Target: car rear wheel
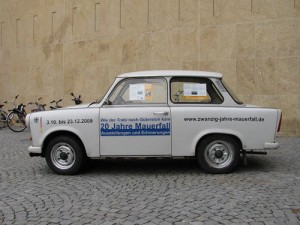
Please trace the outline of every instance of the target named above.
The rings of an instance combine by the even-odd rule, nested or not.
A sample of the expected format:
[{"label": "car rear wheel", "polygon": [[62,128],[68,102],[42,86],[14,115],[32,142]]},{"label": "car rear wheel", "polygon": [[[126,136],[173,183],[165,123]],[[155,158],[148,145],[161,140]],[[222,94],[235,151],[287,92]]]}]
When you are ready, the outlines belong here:
[{"label": "car rear wheel", "polygon": [[82,145],[76,138],[68,136],[60,136],[51,140],[48,144],[45,151],[45,155],[46,161],[51,170],[58,174],[63,175],[73,175],[79,172],[84,166],[86,162],[87,158]]},{"label": "car rear wheel", "polygon": [[212,135],[204,139],[199,145],[197,149],[197,153],[196,155],[197,161],[200,166],[205,172],[215,174],[231,173],[237,166],[239,161],[240,155],[240,150],[239,146],[234,138],[230,136],[216,135]]}]

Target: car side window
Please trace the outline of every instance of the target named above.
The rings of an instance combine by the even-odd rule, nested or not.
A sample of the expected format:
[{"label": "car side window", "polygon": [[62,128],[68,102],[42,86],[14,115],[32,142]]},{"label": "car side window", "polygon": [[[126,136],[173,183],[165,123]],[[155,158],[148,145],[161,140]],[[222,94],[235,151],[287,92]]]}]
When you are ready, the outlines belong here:
[{"label": "car side window", "polygon": [[167,84],[165,79],[161,78],[130,78],[122,81],[115,89],[109,98],[109,105],[130,105],[151,104],[167,104]]},{"label": "car side window", "polygon": [[206,78],[183,77],[175,77],[170,80],[171,87],[170,90],[171,91],[170,96],[173,103],[184,103],[205,104],[220,104],[224,101],[222,96],[210,79]]}]

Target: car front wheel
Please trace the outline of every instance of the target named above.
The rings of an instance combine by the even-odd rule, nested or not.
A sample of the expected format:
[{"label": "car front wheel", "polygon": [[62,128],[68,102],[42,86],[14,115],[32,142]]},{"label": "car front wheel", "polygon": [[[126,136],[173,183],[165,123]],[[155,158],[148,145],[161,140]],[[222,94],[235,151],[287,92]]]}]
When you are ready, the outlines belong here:
[{"label": "car front wheel", "polygon": [[58,174],[63,175],[73,175],[79,172],[84,166],[86,162],[87,158],[82,145],[78,140],[73,137],[67,136],[58,136],[50,141],[46,148],[45,155],[46,161],[51,170]]},{"label": "car front wheel", "polygon": [[197,153],[196,155],[197,161],[200,166],[205,172],[215,174],[231,173],[237,167],[239,160],[240,154],[240,150],[239,146],[234,138],[230,136],[213,135],[204,139],[199,145],[197,149]]}]

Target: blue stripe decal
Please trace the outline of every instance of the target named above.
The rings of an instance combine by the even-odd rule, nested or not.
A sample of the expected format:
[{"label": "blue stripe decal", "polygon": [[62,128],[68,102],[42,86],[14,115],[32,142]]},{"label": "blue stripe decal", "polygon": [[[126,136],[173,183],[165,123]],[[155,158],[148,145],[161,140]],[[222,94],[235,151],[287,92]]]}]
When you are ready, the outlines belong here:
[{"label": "blue stripe decal", "polygon": [[102,129],[100,130],[101,136],[161,136],[170,135],[170,129]]},{"label": "blue stripe decal", "polygon": [[100,125],[100,135],[103,136],[165,136],[170,135],[171,125],[170,121],[161,121],[159,118],[158,121],[154,121],[130,122],[128,120],[120,122],[118,120],[114,120],[114,122],[109,122],[108,120],[104,121],[104,119]]}]

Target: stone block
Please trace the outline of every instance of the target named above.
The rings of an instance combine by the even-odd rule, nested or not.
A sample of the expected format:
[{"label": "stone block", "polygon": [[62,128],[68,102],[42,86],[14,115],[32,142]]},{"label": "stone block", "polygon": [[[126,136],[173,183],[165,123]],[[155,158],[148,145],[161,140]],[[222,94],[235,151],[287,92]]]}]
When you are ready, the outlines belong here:
[{"label": "stone block", "polygon": [[236,0],[236,6],[235,10],[236,14],[236,21],[237,23],[244,22],[250,22],[259,21],[264,19],[264,16],[260,14],[260,0],[250,0],[246,1],[242,0]]},{"label": "stone block", "polygon": [[110,25],[110,7],[110,1],[108,0],[101,0],[99,1],[95,1],[95,13],[94,32],[96,33],[95,36],[98,37],[103,37],[109,35]]},{"label": "stone block", "polygon": [[195,0],[162,0],[164,1],[149,0],[149,23],[151,31],[155,31],[177,28],[186,28],[190,27],[191,28],[197,25],[197,17],[198,2]]},{"label": "stone block", "polygon": [[12,17],[17,16],[20,18],[24,18],[22,17],[26,15],[25,14],[29,13],[33,10],[37,10],[42,9],[45,5],[45,1],[43,0],[27,0],[25,4],[23,1],[17,0],[11,0],[13,1],[9,1],[8,6],[9,11],[12,12],[13,12]]},{"label": "stone block", "polygon": [[153,62],[158,62],[156,61],[162,62],[185,61],[183,62],[191,61],[195,61],[197,58],[197,50],[196,31],[192,29],[186,29],[188,30],[172,31],[155,33],[151,34],[150,41],[150,61]]},{"label": "stone block", "polygon": [[194,27],[198,25],[198,7],[199,1],[195,0],[178,0],[178,3],[179,25],[184,28],[189,27]]},{"label": "stone block", "polygon": [[278,50],[276,32],[276,24],[273,22],[264,22],[256,24],[256,34],[255,32],[256,40],[256,58],[260,58],[275,57]]},{"label": "stone block", "polygon": [[199,7],[199,11],[200,25],[203,26],[212,25],[216,24],[216,23],[214,15],[214,4],[212,0],[200,0]]},{"label": "stone block", "polygon": [[66,0],[65,3],[65,41],[78,41],[82,40],[91,39],[95,34],[95,22],[96,14],[95,16],[96,10],[95,11],[96,4],[95,0],[86,1],[82,0],[73,1],[75,0]]},{"label": "stone block", "polygon": [[120,13],[121,21],[120,26],[122,30],[122,34],[132,34],[144,32],[148,31],[149,19],[148,0],[122,0],[124,1],[120,1],[121,6]]},{"label": "stone block", "polygon": [[34,13],[34,39],[33,41],[35,46],[46,45],[56,44],[60,44],[63,43],[64,27],[64,14],[63,7],[60,7],[55,5],[55,6],[44,8]]},{"label": "stone block", "polygon": [[237,84],[238,84],[236,88],[238,96],[239,95],[255,95],[256,86],[255,85],[255,60],[253,59],[240,59],[242,60],[237,60],[237,70],[236,74],[237,78],[236,80]]},{"label": "stone block", "polygon": [[31,66],[35,72],[35,79],[32,81],[35,82],[34,91],[37,99],[39,95],[43,95],[43,100],[50,102],[54,98],[58,100],[63,97],[64,82],[63,71],[63,45],[53,45],[49,46],[40,47],[36,48],[34,53],[36,57],[36,62]]},{"label": "stone block", "polygon": [[272,58],[266,58],[262,59],[256,59],[255,64],[255,93],[252,94],[259,95],[275,95],[276,93],[276,87],[277,83],[276,78],[276,59]]},{"label": "stone block", "polygon": [[283,95],[297,95],[298,91],[297,90],[297,80],[299,75],[297,58],[278,58],[276,61],[276,94],[280,96]]},{"label": "stone block", "polygon": [[108,34],[111,35],[118,35],[121,31],[121,7],[120,0],[108,0],[109,2],[108,11]]},{"label": "stone block", "polygon": [[277,52],[276,56],[279,57],[285,57],[300,56],[300,18],[295,18],[297,19],[289,19],[276,22],[276,26],[277,46]]},{"label": "stone block", "polygon": [[167,32],[162,32],[160,33],[152,33],[150,39],[150,61],[160,61],[158,62],[166,61],[170,61],[172,56],[172,53],[170,47],[169,49],[168,34]]},{"label": "stone block", "polygon": [[94,66],[105,65],[109,65],[110,55],[110,46],[111,40],[105,38],[101,39],[89,41],[83,41],[67,44],[64,45],[64,52],[65,62],[64,60],[65,69],[67,70],[71,67],[82,68]]},{"label": "stone block", "polygon": [[256,27],[256,57],[260,58],[263,57],[284,57],[299,56],[300,52],[300,47],[299,42],[300,40],[299,35],[300,37],[299,19],[289,19],[283,20],[273,22],[268,22],[258,23]]},{"label": "stone block", "polygon": [[236,25],[223,25],[225,26],[208,27],[200,28],[200,51],[199,53],[201,61],[212,60],[225,60],[235,59],[236,55]]},{"label": "stone block", "polygon": [[237,19],[237,0],[201,0],[200,3],[200,24],[203,25],[215,25],[228,24],[232,24],[236,23]]},{"label": "stone block", "polygon": [[236,42],[237,40],[236,47],[236,57],[239,58],[254,58],[255,56],[255,24],[253,23],[249,23],[251,24],[238,24],[236,28]]},{"label": "stone block", "polygon": [[300,11],[298,7],[298,0],[293,0],[289,1],[283,0],[261,0],[260,2],[259,9],[259,13],[264,16],[265,19],[273,19],[295,17],[299,16]]},{"label": "stone block", "polygon": [[141,35],[124,37],[118,39],[119,42],[121,42],[121,49],[122,53],[121,64],[129,64],[144,63],[149,61],[150,50],[149,45],[150,47],[150,37],[147,35],[139,34]]},{"label": "stone block", "polygon": [[150,23],[151,30],[156,31],[170,29],[176,28],[176,24],[179,19],[178,1],[176,0],[166,0],[160,1],[150,0],[150,18],[149,16],[151,25]]},{"label": "stone block", "polygon": [[12,24],[14,24],[15,30],[15,47],[19,48],[22,47],[28,47],[32,46],[33,37],[32,34],[33,34],[32,29],[33,31],[32,22],[32,18],[27,15],[23,15],[23,17],[17,17]]},{"label": "stone block", "polygon": [[[236,9],[237,1],[235,0],[214,0],[214,14],[218,19],[219,20],[218,24],[231,24],[236,22],[237,20],[237,13]],[[233,9],[235,10],[232,10]]]},{"label": "stone block", "polygon": [[149,62],[150,47],[150,38],[148,35],[140,34],[139,35],[131,36],[127,36],[117,37],[113,38],[111,42],[110,55],[110,60],[111,64],[115,65],[132,64],[138,64],[145,63]]}]

